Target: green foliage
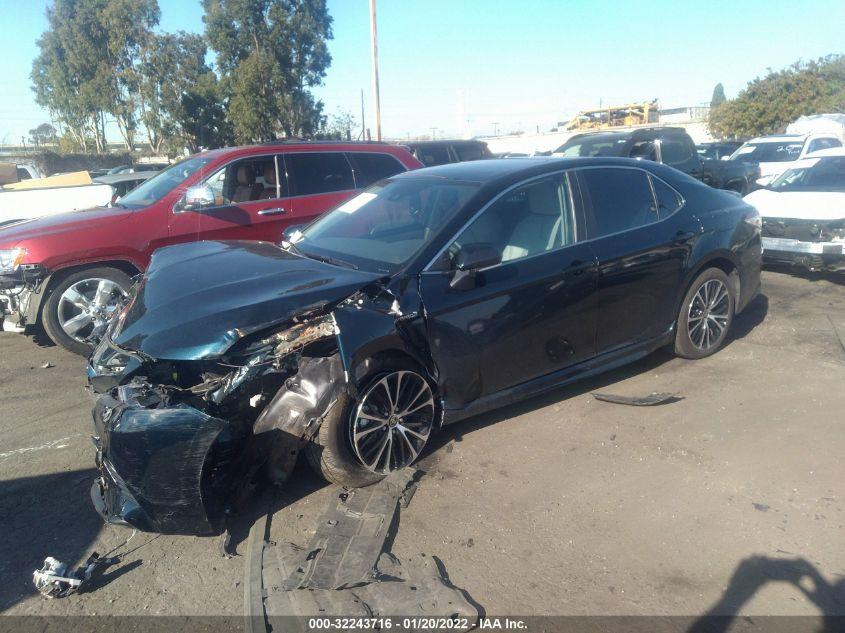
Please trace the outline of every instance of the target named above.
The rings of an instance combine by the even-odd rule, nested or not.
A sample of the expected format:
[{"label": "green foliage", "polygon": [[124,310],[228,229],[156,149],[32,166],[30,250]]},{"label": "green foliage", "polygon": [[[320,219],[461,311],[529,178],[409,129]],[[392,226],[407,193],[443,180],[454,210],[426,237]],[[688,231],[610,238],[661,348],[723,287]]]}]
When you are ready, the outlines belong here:
[{"label": "green foliage", "polygon": [[217,52],[217,63],[222,75],[222,81],[229,95],[228,108],[236,139],[242,142],[268,140],[280,134],[287,136],[310,136],[323,126],[322,103],[315,100],[307,89],[320,85],[331,60],[326,42],[332,37],[330,16],[324,0],[202,0],[205,11],[206,36],[212,49]]},{"label": "green foliage", "polygon": [[48,123],[43,123],[34,128],[29,131],[30,142],[34,145],[37,146],[45,144],[56,143],[57,141],[56,131],[54,127]]},{"label": "green foliage", "polygon": [[232,127],[226,116],[222,86],[213,72],[209,70],[200,76],[195,84],[182,95],[182,107],[180,123],[184,142],[194,151],[202,147],[209,148],[217,148],[231,144],[234,138]]},{"label": "green foliage", "polygon": [[715,107],[727,101],[723,85],[719,82],[714,88],[710,104],[711,108]]},{"label": "green foliage", "polygon": [[335,113],[329,116],[325,125],[319,134],[320,139],[345,140],[350,140],[357,135],[357,120],[351,112],[338,108]]},{"label": "green foliage", "polygon": [[783,132],[787,125],[803,115],[842,111],[845,106],[845,56],[830,56],[809,62],[798,62],[786,69],[778,71],[770,71],[765,77],[753,79],[739,94],[736,98],[711,109],[709,124],[711,132],[718,137],[744,138]]}]

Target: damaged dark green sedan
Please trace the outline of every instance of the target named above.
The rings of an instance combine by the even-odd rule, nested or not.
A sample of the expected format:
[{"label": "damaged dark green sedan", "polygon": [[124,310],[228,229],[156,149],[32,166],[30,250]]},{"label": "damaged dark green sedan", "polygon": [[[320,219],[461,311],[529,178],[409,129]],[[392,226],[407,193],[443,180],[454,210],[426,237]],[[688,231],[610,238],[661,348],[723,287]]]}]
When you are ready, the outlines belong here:
[{"label": "damaged dark green sedan", "polygon": [[94,411],[99,475],[92,489],[93,502],[107,521],[165,533],[214,534],[259,476],[285,482],[301,452],[327,480],[348,486],[365,486],[414,461],[439,427],[637,359],[666,344],[685,358],[701,358],[717,351],[725,341],[733,319],[759,291],[761,252],[759,214],[738,197],[710,188],[669,167],[625,158],[479,160],[400,174],[361,193],[281,243],[207,241],[157,250],[143,279],[133,289],[89,361],[89,381],[100,397]]}]

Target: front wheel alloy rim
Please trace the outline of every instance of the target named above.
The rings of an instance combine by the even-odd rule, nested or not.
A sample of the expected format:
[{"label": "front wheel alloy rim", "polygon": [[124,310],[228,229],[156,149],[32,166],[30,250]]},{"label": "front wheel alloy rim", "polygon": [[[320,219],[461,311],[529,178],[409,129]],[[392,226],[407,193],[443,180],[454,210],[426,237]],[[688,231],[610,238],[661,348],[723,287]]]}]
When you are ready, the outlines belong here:
[{"label": "front wheel alloy rim", "polygon": [[689,337],[695,347],[703,351],[709,350],[719,344],[727,327],[730,311],[730,303],[728,290],[724,283],[717,279],[712,279],[705,282],[698,290],[689,305],[687,322]]},{"label": "front wheel alloy rim", "polygon": [[105,326],[126,295],[125,290],[117,283],[108,279],[93,278],[79,281],[66,289],[59,299],[57,310],[58,321],[64,333],[77,342],[86,342],[88,338],[94,331]]},{"label": "front wheel alloy rim", "polygon": [[377,474],[387,474],[408,465],[416,459],[426,442],[433,426],[435,407],[432,391],[424,378],[413,371],[396,371],[384,376],[367,389],[355,410],[351,428],[351,441],[357,457],[366,469]]}]

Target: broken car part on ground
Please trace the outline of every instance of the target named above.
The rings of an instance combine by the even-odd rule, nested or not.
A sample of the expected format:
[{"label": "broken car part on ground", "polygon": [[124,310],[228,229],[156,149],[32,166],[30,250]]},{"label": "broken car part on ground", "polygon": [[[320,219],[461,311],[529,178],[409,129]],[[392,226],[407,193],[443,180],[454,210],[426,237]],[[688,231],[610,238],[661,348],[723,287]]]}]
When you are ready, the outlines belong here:
[{"label": "broken car part on ground", "polygon": [[89,362],[89,383],[101,396],[94,410],[99,477],[92,488],[92,501],[107,521],[165,533],[217,533],[260,475],[284,482],[303,448],[311,465],[328,480],[352,487],[369,485],[416,460],[434,429],[632,361],[670,343],[683,358],[702,358],[716,352],[726,339],[733,317],[759,292],[760,230],[756,211],[735,196],[709,188],[671,168],[630,159],[579,159],[478,161],[409,172],[383,181],[338,207],[279,246],[264,242],[201,242],[162,248],[111,323]]}]

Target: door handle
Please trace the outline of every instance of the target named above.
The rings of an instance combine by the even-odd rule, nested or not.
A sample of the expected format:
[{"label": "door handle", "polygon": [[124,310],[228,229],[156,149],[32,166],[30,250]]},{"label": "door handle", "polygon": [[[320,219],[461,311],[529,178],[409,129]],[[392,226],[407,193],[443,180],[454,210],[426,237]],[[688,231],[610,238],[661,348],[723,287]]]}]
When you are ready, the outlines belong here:
[{"label": "door handle", "polygon": [[283,214],[287,212],[287,210],[283,208],[273,208],[269,209],[266,209],[258,211],[258,215],[265,216],[279,215]]}]

